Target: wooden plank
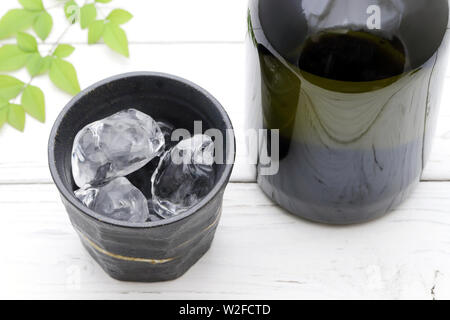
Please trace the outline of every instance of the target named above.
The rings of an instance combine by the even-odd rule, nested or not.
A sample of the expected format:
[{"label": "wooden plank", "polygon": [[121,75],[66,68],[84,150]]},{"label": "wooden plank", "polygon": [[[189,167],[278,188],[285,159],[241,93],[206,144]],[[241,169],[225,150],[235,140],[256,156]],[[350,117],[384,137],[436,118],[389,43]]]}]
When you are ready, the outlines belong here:
[{"label": "wooden plank", "polygon": [[[450,116],[446,114],[450,109],[450,100],[446,99],[442,101],[441,112],[439,116],[438,124],[430,159],[429,160],[423,174],[422,179],[428,181],[446,181],[450,180]],[[448,91],[450,84],[449,78],[447,79],[446,90]]]},{"label": "wooden plank", "polygon": [[[212,93],[224,106],[228,112],[237,131],[238,158],[232,178],[233,181],[244,181],[251,182],[255,180],[255,169],[246,160],[245,137],[242,130],[245,126],[245,49],[243,44],[189,44],[153,45],[131,45],[132,59],[128,60],[111,52],[102,45],[89,47],[85,45],[76,45],[76,51],[69,60],[76,66],[82,88],[104,78],[117,74],[131,71],[150,70],[172,73],[196,82]],[[2,148],[0,155],[0,183],[47,183],[52,182],[47,167],[47,141],[51,127],[59,112],[71,97],[56,89],[45,75],[32,82],[38,85],[46,92],[47,106],[47,120],[45,126],[28,117],[25,134],[20,133],[6,126],[0,130],[0,144]],[[450,91],[446,89],[442,103],[435,144],[430,160],[423,176],[423,180],[450,180]],[[16,75],[23,80],[28,82],[28,75],[22,71]],[[450,76],[446,80],[445,88],[450,88]]]},{"label": "wooden plank", "polygon": [[[213,94],[223,105],[228,112],[236,129],[244,128],[244,74],[245,70],[244,47],[240,44],[174,44],[172,45],[132,45],[131,50],[133,57],[129,60],[117,55],[101,45],[89,47],[85,45],[77,45],[75,53],[68,59],[76,66],[81,86],[84,88],[95,82],[110,76],[126,72],[148,70],[170,73],[186,78],[200,85]],[[0,130],[0,144],[3,148],[0,152],[0,183],[47,183],[51,181],[47,166],[47,143],[49,134],[55,119],[64,106],[72,97],[56,89],[46,75],[37,79],[32,83],[39,86],[45,91],[47,108],[47,120],[44,126],[28,116],[25,133],[18,132],[10,127],[6,126]],[[243,135],[238,134],[238,162],[243,165],[237,165],[232,178],[235,181],[254,181],[255,171],[253,167],[246,165],[246,161],[241,155],[246,154],[241,150],[244,146]],[[25,72],[20,72],[16,75],[26,83],[29,78]]]},{"label": "wooden plank", "polygon": [[[134,18],[124,26],[130,42],[137,43],[208,42],[241,42],[245,39],[246,25],[247,1],[243,0],[159,0],[115,0],[106,5],[97,4],[101,9],[98,13],[98,18],[104,19],[113,8],[124,8],[133,14]],[[54,19],[54,28],[46,42],[51,43],[55,42],[68,25],[65,17],[63,8],[60,0],[43,0],[45,6]],[[76,24],[66,34],[63,42],[76,43],[87,43],[87,31],[82,29]],[[21,7],[17,0],[2,0],[0,11],[0,17],[9,9]],[[81,6],[84,1],[77,1]]]},{"label": "wooden plank", "polygon": [[2,261],[0,265],[0,298],[22,298],[147,299],[264,299],[332,299],[406,298],[441,299],[450,298],[450,277],[446,271],[450,266],[450,182],[421,183],[409,200],[392,213],[372,223],[347,227],[332,227],[310,223],[292,216],[276,206],[253,184],[230,184],[225,195],[223,216],[212,249],[184,277],[172,282],[149,284],[122,283],[111,279],[95,264],[82,247],[70,223],[53,185],[0,185],[0,208],[2,215],[0,230]]}]

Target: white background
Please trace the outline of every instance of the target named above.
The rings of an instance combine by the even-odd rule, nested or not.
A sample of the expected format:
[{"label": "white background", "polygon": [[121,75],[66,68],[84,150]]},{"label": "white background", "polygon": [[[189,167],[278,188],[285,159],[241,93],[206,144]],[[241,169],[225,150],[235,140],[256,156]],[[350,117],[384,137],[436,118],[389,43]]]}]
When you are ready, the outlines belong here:
[{"label": "white background", "polygon": [[[332,227],[314,224],[295,218],[273,204],[256,186],[254,170],[245,165],[245,159],[240,156],[225,196],[223,216],[212,249],[184,277],[172,282],[152,284],[121,283],[111,279],[95,264],[82,247],[69,222],[47,168],[47,139],[55,118],[71,97],[61,92],[44,76],[33,81],[45,91],[47,107],[47,120],[45,125],[27,117],[25,134],[6,126],[0,132],[0,298],[142,298],[155,299],[178,298],[186,299],[239,298],[307,299],[318,298],[450,298],[450,77],[447,77],[434,149],[420,185],[408,201],[392,213],[372,223],[347,227]],[[111,8],[122,7],[134,14],[134,19],[124,26],[129,38],[131,58],[127,59],[112,52],[102,44],[87,46],[87,32],[73,26],[63,40],[77,48],[69,59],[76,67],[82,88],[106,77],[125,72],[146,70],[172,73],[196,82],[212,93],[225,106],[237,130],[243,127],[245,107],[245,64],[246,0],[115,0],[104,8],[106,15]],[[47,51],[67,25],[61,7],[50,10],[55,22],[54,31],[42,47],[43,52]],[[19,6],[17,0],[1,0],[0,15]],[[243,142],[240,133],[238,139],[238,154],[242,155]],[[29,80],[26,72],[18,72],[17,76],[24,81]],[[56,0],[44,1],[48,7]]]}]

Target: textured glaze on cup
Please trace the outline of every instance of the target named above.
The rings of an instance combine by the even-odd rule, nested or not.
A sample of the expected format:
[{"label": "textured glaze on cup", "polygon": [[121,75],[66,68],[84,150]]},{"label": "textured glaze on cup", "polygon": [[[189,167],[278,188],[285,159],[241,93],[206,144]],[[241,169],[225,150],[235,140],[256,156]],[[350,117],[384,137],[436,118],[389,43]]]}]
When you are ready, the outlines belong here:
[{"label": "textured glaze on cup", "polygon": [[[163,121],[193,132],[195,121],[202,121],[204,130],[211,128],[219,129],[226,139],[232,139],[226,146],[225,155],[231,159],[235,157],[234,136],[226,135],[226,130],[232,129],[231,122],[221,105],[207,92],[194,84],[174,76],[148,72],[140,72],[116,76],[100,82],[87,89],[74,98],[61,113],[54,126],[49,141],[49,162],[51,173],[73,225],[86,249],[107,273],[112,277],[119,280],[149,282],[175,279],[185,273],[210,248],[222,211],[223,194],[231,174],[233,164],[216,164],[217,175],[214,188],[201,202],[191,209],[175,217],[157,222],[135,223],[116,221],[97,214],[82,205],[75,197],[73,193],[77,188],[73,180],[71,169],[71,151],[75,135],[86,125],[132,106],[141,111],[150,115],[157,121]],[[148,196],[149,190],[151,164],[134,174],[131,180]]]}]

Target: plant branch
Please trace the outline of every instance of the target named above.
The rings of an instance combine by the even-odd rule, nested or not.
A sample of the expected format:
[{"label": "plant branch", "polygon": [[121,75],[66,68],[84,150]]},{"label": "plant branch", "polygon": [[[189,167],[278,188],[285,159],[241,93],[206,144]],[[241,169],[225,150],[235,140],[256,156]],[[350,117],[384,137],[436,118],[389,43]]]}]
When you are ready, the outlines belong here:
[{"label": "plant branch", "polygon": [[96,8],[98,13],[100,13],[100,14],[104,20],[105,20],[107,16],[104,12],[102,7],[97,5],[96,3]]},{"label": "plant branch", "polygon": [[16,98],[14,98],[13,102],[14,104],[18,104],[19,101],[18,101],[25,89],[27,87],[31,84],[35,77],[33,76],[31,76],[27,84],[25,84],[19,93]]},{"label": "plant branch", "polygon": [[49,49],[48,56],[52,55],[64,37],[73,25],[74,24],[69,24],[58,38],[55,42],[50,50]]},{"label": "plant branch", "polygon": [[[53,55],[56,49],[64,37],[73,25],[74,24],[69,24],[55,42],[52,47],[49,51],[47,55],[48,56],[49,56]],[[35,78],[35,76],[31,76],[27,84],[25,85],[17,96],[13,101],[13,103],[17,103],[25,88],[29,86]]]}]

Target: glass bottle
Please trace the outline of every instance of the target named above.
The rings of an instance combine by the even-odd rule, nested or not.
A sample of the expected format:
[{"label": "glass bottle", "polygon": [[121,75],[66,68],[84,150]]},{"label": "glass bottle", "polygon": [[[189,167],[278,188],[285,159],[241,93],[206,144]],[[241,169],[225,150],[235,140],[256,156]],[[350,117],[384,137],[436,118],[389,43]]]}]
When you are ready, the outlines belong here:
[{"label": "glass bottle", "polygon": [[429,155],[436,124],[447,63],[449,6],[446,0],[250,0],[248,16],[248,51],[247,108],[249,128],[267,132],[259,142],[259,152],[268,155],[277,171],[264,170],[268,163],[258,162],[258,183],[265,193],[287,210],[301,217],[321,223],[340,224],[360,223],[380,217],[401,203],[418,183]]}]

